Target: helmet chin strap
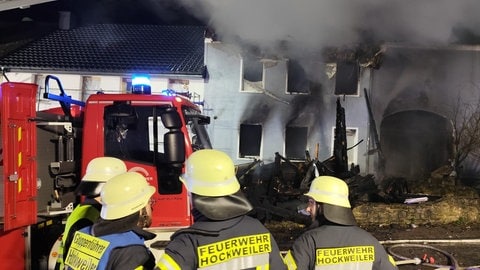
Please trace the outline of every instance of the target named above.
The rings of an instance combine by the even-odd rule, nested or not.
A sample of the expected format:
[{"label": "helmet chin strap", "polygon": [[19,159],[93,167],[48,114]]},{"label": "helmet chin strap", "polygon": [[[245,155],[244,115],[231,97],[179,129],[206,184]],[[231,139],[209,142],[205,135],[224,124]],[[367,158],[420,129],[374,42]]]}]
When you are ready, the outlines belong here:
[{"label": "helmet chin strap", "polygon": [[312,218],[313,222],[314,221],[318,219],[323,217],[324,216],[323,213],[323,207],[322,203],[316,202],[315,205],[314,213],[315,213],[313,217]]}]

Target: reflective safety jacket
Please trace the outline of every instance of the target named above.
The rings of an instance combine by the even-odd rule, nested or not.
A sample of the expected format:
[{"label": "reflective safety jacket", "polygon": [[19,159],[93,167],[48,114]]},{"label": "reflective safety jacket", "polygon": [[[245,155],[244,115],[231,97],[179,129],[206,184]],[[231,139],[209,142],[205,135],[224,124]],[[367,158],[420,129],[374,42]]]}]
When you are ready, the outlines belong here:
[{"label": "reflective safety jacket", "polygon": [[64,260],[67,254],[72,239],[75,232],[80,229],[93,224],[99,217],[100,212],[101,204],[93,200],[96,203],[89,203],[81,204],[75,207],[68,217],[66,221],[65,227],[60,245],[58,251],[58,255],[55,269],[64,269]]},{"label": "reflective safety jacket", "polygon": [[309,230],[296,239],[291,249],[286,255],[285,260],[289,270],[295,269],[304,270],[343,270],[360,269],[389,270],[398,269],[393,260],[386,252],[384,248],[375,237],[366,231],[356,226],[326,225]]},{"label": "reflective safety jacket", "polygon": [[144,245],[144,239],[132,231],[128,231],[123,233],[111,234],[98,237],[90,235],[91,227],[90,226],[75,232],[68,254],[65,261],[66,268],[75,270],[78,269],[97,269],[101,270],[106,269],[109,261],[111,252],[116,248],[137,245]]},{"label": "reflective safety jacket", "polygon": [[156,269],[167,270],[181,270],[206,269],[210,270],[223,269],[233,270],[238,269],[254,269],[258,270],[263,269],[282,270],[286,268],[279,251],[278,246],[272,235],[258,220],[248,216],[241,216],[235,218],[223,221],[201,221],[195,222],[190,228],[177,231],[171,238],[171,242],[166,246],[164,254],[157,263]]}]

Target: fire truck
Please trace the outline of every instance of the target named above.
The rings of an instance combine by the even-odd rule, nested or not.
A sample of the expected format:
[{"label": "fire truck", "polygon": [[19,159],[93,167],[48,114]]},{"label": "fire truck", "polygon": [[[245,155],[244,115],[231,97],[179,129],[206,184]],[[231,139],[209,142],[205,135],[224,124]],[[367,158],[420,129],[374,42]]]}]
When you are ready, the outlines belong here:
[{"label": "fire truck", "polygon": [[[128,170],[141,173],[157,191],[153,196],[153,222],[150,230],[157,234],[157,238],[148,243],[154,251],[159,250],[167,243],[170,234],[179,228],[191,225],[190,204],[186,190],[178,179],[183,170],[185,159],[196,149],[211,148],[206,128],[210,118],[201,114],[200,107],[184,95],[175,94],[170,90],[163,94],[152,94],[148,81],[141,80],[137,84],[133,78],[131,91],[124,94],[106,94],[101,92],[89,96],[85,102],[72,99],[65,92],[59,79],[50,75],[46,77],[43,97],[60,103],[59,107],[36,112],[38,84],[7,82],[0,85],[0,129],[1,155],[0,166],[2,181],[0,188],[0,260],[3,269],[52,269],[56,250],[67,215],[81,199],[76,196],[74,191],[84,172],[89,161],[96,157],[107,156],[117,157],[125,161]],[[59,94],[52,93],[52,83],[56,83]]]}]

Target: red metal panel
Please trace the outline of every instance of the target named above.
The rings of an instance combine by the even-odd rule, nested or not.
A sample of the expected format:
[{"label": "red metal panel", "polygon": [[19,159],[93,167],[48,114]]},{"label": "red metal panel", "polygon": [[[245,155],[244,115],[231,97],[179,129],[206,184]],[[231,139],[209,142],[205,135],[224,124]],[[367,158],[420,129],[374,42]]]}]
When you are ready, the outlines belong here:
[{"label": "red metal panel", "polygon": [[[182,123],[186,123],[180,108],[183,106],[196,107],[193,103],[183,98],[181,102],[177,101],[176,97],[155,95],[138,95],[134,94],[130,95],[120,94],[104,94],[100,95],[91,95],[87,101],[85,109],[85,115],[83,129],[82,162],[82,177],[89,161],[96,157],[104,155],[104,129],[103,125],[104,113],[104,107],[111,104],[115,101],[129,100],[133,103],[137,102],[146,105],[152,105],[169,104],[176,107],[182,119]],[[190,206],[187,191],[183,186],[181,194],[161,194],[155,193],[152,198],[155,202],[152,215],[152,227],[189,226],[192,222],[192,217],[190,213]],[[158,189],[157,173],[155,167],[131,161],[127,163],[128,170],[142,173],[152,185]],[[187,156],[193,152],[188,138],[185,139]],[[181,129],[184,134],[189,134],[184,124]]]},{"label": "red metal panel", "polygon": [[36,117],[35,106],[35,100],[37,88],[36,84],[16,83],[4,83],[0,85],[1,105],[1,137],[3,160],[2,174],[3,194],[2,202],[4,211],[3,215],[4,223],[4,230],[9,230],[36,223],[37,217],[37,203],[35,199],[36,193],[37,168],[35,160],[36,154],[36,129],[35,122],[28,120]]},{"label": "red metal panel", "polygon": [[25,256],[26,249],[24,233],[26,228],[21,228],[4,232],[0,231],[0,241],[1,245],[0,252],[0,261],[1,269],[26,269]]}]

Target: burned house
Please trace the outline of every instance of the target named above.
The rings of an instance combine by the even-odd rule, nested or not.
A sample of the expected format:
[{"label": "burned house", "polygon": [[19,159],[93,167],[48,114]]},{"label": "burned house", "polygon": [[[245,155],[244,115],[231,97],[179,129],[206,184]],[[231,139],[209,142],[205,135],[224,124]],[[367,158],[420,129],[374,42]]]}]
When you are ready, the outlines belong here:
[{"label": "burned house", "polygon": [[[336,114],[335,105],[338,98],[345,110],[348,163],[358,165],[362,174],[374,174],[380,182],[383,177],[405,177],[411,181],[420,181],[428,177],[433,170],[445,165],[450,165],[455,154],[454,141],[466,115],[472,113],[466,108],[474,108],[479,102],[478,80],[480,73],[477,67],[479,63],[477,46],[461,46],[429,47],[382,44],[371,61],[358,58],[353,61],[328,62],[325,57],[311,58],[307,61],[277,57],[252,56],[234,46],[215,41],[206,44],[206,60],[209,78],[206,84],[204,109],[212,118],[210,133],[214,147],[228,153],[238,165],[258,158],[271,163],[276,152],[291,160],[304,159],[305,149],[320,160],[328,159],[333,153]],[[475,160],[468,158],[463,162],[462,173],[468,174],[476,170]],[[464,114],[463,120],[457,117]]]}]

